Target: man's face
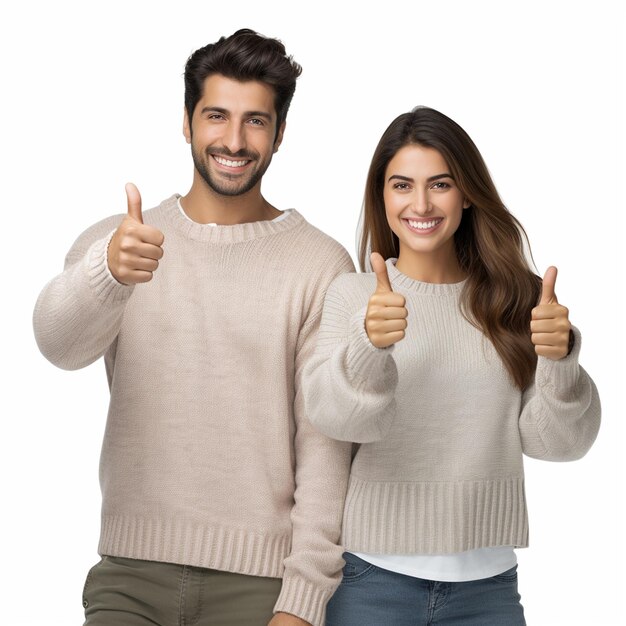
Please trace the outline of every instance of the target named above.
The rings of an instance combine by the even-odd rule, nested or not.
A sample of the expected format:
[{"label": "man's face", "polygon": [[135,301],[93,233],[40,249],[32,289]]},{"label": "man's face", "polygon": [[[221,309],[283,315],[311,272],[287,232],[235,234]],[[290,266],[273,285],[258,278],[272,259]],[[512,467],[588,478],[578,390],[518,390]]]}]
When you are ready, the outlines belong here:
[{"label": "man's face", "polygon": [[184,133],[191,146],[195,168],[209,187],[219,194],[229,196],[243,195],[259,184],[282,140],[284,123],[276,137],[276,114],[274,106],[274,90],[264,83],[256,81],[240,82],[215,73],[206,79],[202,96],[195,108],[191,124],[185,112]]}]

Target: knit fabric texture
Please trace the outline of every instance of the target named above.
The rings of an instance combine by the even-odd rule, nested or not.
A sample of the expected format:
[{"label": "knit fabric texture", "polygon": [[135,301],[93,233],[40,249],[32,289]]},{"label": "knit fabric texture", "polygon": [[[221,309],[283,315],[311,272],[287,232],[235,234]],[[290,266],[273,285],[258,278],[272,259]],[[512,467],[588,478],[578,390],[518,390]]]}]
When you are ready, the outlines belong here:
[{"label": "knit fabric texture", "polygon": [[307,414],[317,428],[333,438],[360,443],[353,461],[343,519],[342,542],[349,551],[376,554],[447,554],[493,546],[525,547],[528,543],[528,522],[524,489],[523,454],[540,459],[560,461],[577,459],[586,453],[596,437],[600,421],[600,406],[596,386],[577,361],[582,341],[576,328],[573,352],[557,362],[539,356],[534,384],[523,393],[515,386],[491,342],[461,314],[460,297],[464,284],[432,284],[413,280],[395,268],[395,259],[388,259],[387,266],[392,288],[406,298],[408,328],[404,339],[384,350],[372,346],[363,327],[367,303],[376,288],[375,274],[346,274],[337,278],[327,291],[316,353],[305,371],[305,399]]},{"label": "knit fabric texture", "polygon": [[67,255],[65,270],[44,288],[34,310],[35,337],[42,352],[53,364],[66,369],[83,368],[104,355],[111,396],[101,458],[102,522],[99,552],[105,555],[168,562],[283,579],[282,591],[275,608],[298,616],[316,626],[324,625],[325,605],[341,579],[342,549],[337,545],[350,462],[350,445],[321,436],[305,418],[302,390],[302,369],[313,353],[326,288],[337,275],[355,269],[348,254],[338,243],[312,226],[294,209],[282,220],[219,226],[197,224],[180,213],[175,194],[156,208],[144,212],[144,222],[164,232],[164,256],[150,282],[133,286],[119,284],[107,267],[107,243],[124,216],[113,216],[91,227],[79,237]]}]

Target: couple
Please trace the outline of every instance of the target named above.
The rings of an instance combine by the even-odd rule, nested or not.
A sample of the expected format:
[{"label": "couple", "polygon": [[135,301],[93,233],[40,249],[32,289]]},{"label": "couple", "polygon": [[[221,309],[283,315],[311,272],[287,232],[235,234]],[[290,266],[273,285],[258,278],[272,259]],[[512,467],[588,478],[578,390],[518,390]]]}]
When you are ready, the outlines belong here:
[{"label": "couple", "polygon": [[184,131],[194,162],[194,180],[187,196],[174,195],[143,214],[138,189],[127,184],[128,212],[94,224],[79,237],[67,255],[64,271],[44,287],[34,310],[35,333],[42,353],[60,368],[79,369],[104,356],[111,398],[101,458],[102,522],[98,563],[89,572],[82,595],[87,625],[379,626],[439,623],[446,625],[524,624],[513,548],[527,546],[528,534],[521,455],[565,461],[584,455],[600,427],[596,386],[578,364],[580,336],[555,296],[556,269],[550,268],[541,282],[524,259],[524,230],[502,204],[476,146],[460,127],[441,113],[423,107],[395,118],[378,143],[367,178],[359,259],[363,271],[370,262],[374,273],[356,274],[348,254],[339,244],[308,224],[295,209],[279,211],[261,196],[261,180],[283,138],[286,116],[301,69],[279,41],[242,30],[196,51],[186,63]]}]

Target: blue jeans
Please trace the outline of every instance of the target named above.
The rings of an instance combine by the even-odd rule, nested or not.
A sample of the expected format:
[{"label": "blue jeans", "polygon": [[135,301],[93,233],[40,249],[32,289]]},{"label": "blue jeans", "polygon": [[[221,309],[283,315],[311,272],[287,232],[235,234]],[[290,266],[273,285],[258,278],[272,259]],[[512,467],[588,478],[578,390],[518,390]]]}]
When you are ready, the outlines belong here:
[{"label": "blue jeans", "polygon": [[389,571],[373,565],[350,553],[343,553],[346,564],[343,570],[343,581],[328,604],[326,626],[526,626],[517,588],[517,566],[499,575],[477,581],[446,583],[417,578]]}]

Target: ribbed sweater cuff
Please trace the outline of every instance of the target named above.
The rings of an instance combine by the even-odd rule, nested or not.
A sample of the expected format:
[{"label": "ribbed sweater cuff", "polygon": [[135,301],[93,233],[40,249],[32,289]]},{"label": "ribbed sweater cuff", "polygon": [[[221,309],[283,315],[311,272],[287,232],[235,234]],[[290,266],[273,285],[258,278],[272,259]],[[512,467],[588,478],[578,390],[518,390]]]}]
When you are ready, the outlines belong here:
[{"label": "ribbed sweater cuff", "polygon": [[312,584],[309,580],[296,576],[284,576],[281,591],[273,612],[285,612],[296,616],[308,622],[314,626],[325,626],[326,606],[335,589],[322,589]]},{"label": "ribbed sweater cuff", "polygon": [[115,229],[107,237],[95,242],[88,251],[85,260],[85,267],[87,275],[89,287],[100,301],[114,303],[121,302],[128,299],[134,288],[134,285],[126,285],[119,282],[113,277],[108,266],[108,259],[107,254],[109,245],[112,237],[115,232]]},{"label": "ribbed sweater cuff", "polygon": [[[358,388],[367,386],[368,380],[378,380],[378,387],[380,383],[378,379],[385,374],[385,369],[394,350],[395,344],[385,348],[378,348],[372,344],[365,329],[365,321],[366,307],[355,313],[351,318],[349,324],[349,341],[346,353],[345,362],[346,370],[351,381],[355,382]],[[391,380],[392,372],[389,372]]]},{"label": "ribbed sweater cuff", "polygon": [[536,376],[536,383],[538,387],[549,386],[555,389],[559,395],[563,394],[567,394],[576,387],[579,378],[580,370],[578,360],[581,347],[581,335],[578,329],[572,326],[572,330],[574,335],[574,345],[571,352],[565,357],[559,360],[554,360],[541,356],[538,357]]}]

